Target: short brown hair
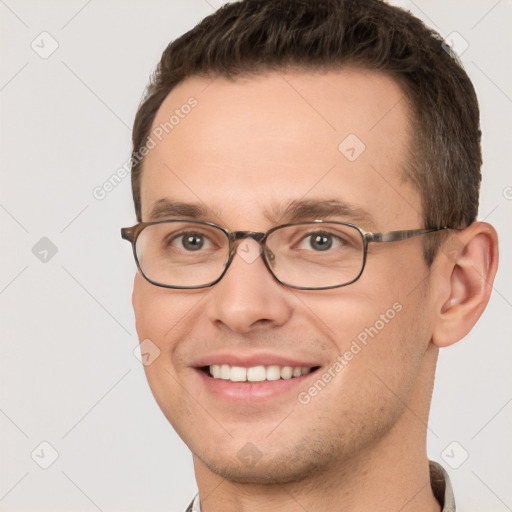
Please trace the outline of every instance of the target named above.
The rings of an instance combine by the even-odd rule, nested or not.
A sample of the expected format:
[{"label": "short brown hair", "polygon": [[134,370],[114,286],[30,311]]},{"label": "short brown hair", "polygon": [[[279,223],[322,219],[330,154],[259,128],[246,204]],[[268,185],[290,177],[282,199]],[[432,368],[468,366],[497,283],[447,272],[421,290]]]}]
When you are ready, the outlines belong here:
[{"label": "short brown hair", "polygon": [[[402,86],[410,105],[413,121],[408,171],[404,175],[419,191],[422,202],[422,216],[426,227],[464,227],[476,220],[481,176],[481,157],[478,101],[471,81],[456,58],[448,52],[441,37],[408,12],[378,0],[246,0],[225,5],[167,47],[150,82],[136,115],[133,128],[132,189],[137,219],[141,221],[140,181],[143,163],[139,152],[148,137],[157,111],[168,94],[178,83],[191,76],[222,76],[232,78],[244,75],[288,68],[306,70],[339,68],[349,65],[387,73]],[[424,253],[428,266],[433,262],[441,238],[430,234],[425,240]]]}]

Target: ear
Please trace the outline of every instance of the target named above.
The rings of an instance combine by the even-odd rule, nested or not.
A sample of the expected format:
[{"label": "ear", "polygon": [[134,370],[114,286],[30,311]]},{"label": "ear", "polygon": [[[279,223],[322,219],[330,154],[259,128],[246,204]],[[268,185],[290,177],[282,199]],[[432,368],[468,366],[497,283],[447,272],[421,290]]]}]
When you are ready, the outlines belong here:
[{"label": "ear", "polygon": [[463,230],[455,233],[442,245],[434,265],[438,266],[439,272],[436,277],[444,282],[437,284],[442,291],[437,300],[436,309],[436,316],[432,339],[433,344],[439,347],[446,347],[458,341],[468,334],[483,312],[489,300],[498,264],[498,240],[496,231],[491,225],[481,222],[476,222]]}]

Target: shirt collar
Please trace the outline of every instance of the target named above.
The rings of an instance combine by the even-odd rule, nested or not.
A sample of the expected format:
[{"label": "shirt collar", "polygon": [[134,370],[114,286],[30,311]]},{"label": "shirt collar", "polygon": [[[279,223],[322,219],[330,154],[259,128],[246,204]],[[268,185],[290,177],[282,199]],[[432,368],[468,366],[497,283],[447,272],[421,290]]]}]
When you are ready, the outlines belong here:
[{"label": "shirt collar", "polygon": [[452,486],[448,474],[441,465],[433,461],[429,461],[431,485],[434,495],[442,507],[442,512],[455,512],[456,510]]},{"label": "shirt collar", "polygon": [[197,493],[195,497],[186,512],[201,512],[199,499],[199,495]]}]

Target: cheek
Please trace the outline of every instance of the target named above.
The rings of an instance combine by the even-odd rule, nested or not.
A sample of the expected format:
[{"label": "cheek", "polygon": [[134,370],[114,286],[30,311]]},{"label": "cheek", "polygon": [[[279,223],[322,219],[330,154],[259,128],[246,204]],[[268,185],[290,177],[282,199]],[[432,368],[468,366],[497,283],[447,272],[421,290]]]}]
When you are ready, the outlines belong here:
[{"label": "cheek", "polygon": [[429,277],[430,271],[424,263],[421,243],[409,243],[405,241],[401,247],[400,243],[392,244],[384,244],[378,248],[380,252],[369,253],[367,263],[362,277],[354,286],[354,302],[349,305],[352,330],[350,334],[372,344],[376,354],[382,360],[402,359],[408,355],[414,358],[424,353],[430,340],[429,331],[430,312]]},{"label": "cheek", "polygon": [[[375,396],[374,403],[388,404],[391,410],[393,405],[399,408],[410,400],[415,388],[425,352],[429,344],[428,323],[422,310],[422,301],[404,297],[397,293],[388,298],[379,311],[375,311],[372,317],[366,317],[366,323],[355,336],[356,343],[361,349],[358,355],[359,363],[354,364],[352,378],[366,388],[366,394]],[[351,377],[351,368],[347,368],[347,378]]]},{"label": "cheek", "polygon": [[147,348],[154,356],[150,364],[144,363],[144,369],[149,385],[159,405],[164,407],[164,401],[175,395],[165,391],[173,387],[177,374],[180,369],[179,359],[176,354],[177,350],[177,342],[190,328],[187,315],[194,311],[194,305],[199,299],[193,296],[184,296],[178,292],[152,285],[137,273],[134,284],[132,300],[139,342],[147,345],[140,348]]},{"label": "cheek", "polygon": [[393,399],[392,390],[406,401],[412,391],[421,362],[430,340],[428,316],[424,313],[428,306],[428,298],[425,284],[412,284],[411,279],[400,278],[395,270],[391,272],[381,272],[380,276],[367,274],[374,284],[370,285],[362,280],[339,292],[324,295],[320,300],[306,302],[308,307],[320,321],[328,327],[337,358],[330,370],[337,384],[332,387],[355,394],[364,402],[368,396],[380,397],[374,403],[385,398]]},{"label": "cheek", "polygon": [[132,297],[132,303],[134,311],[136,324],[136,329],[140,340],[149,339],[156,343],[159,343],[165,330],[165,326],[168,325],[169,319],[166,306],[166,300],[162,293],[158,291],[156,287],[144,280],[138,273],[134,281],[134,285]]},{"label": "cheek", "polygon": [[164,414],[177,431],[176,417],[187,416],[187,412],[183,405],[178,380],[179,364],[176,364],[176,341],[187,328],[187,313],[193,310],[193,301],[198,302],[198,298],[182,296],[174,291],[152,285],[138,274],[134,281],[132,301],[136,322],[136,328],[140,343],[147,343],[153,355],[158,354],[149,364],[144,364],[144,369],[148,383],[156,401]]},{"label": "cheek", "polygon": [[139,342],[149,338],[161,351],[168,354],[173,352],[174,345],[173,340],[178,339],[180,334],[186,329],[189,314],[193,313],[194,307],[200,300],[198,296],[191,294],[184,294],[177,291],[155,286],[148,282],[138,273],[134,282],[132,300]]}]

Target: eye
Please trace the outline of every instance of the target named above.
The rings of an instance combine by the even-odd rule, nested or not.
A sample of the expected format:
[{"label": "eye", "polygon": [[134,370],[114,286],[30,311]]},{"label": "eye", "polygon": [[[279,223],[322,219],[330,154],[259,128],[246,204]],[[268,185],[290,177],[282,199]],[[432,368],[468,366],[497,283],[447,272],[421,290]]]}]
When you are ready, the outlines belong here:
[{"label": "eye", "polygon": [[169,245],[174,245],[183,250],[188,251],[198,251],[202,249],[206,249],[211,248],[211,243],[209,239],[204,235],[200,233],[189,232],[187,233],[181,233],[172,238]]},{"label": "eye", "polygon": [[315,232],[307,235],[303,238],[299,244],[299,249],[302,249],[318,251],[327,251],[333,248],[337,248],[343,245],[342,240],[338,237],[330,233],[324,232]]}]

